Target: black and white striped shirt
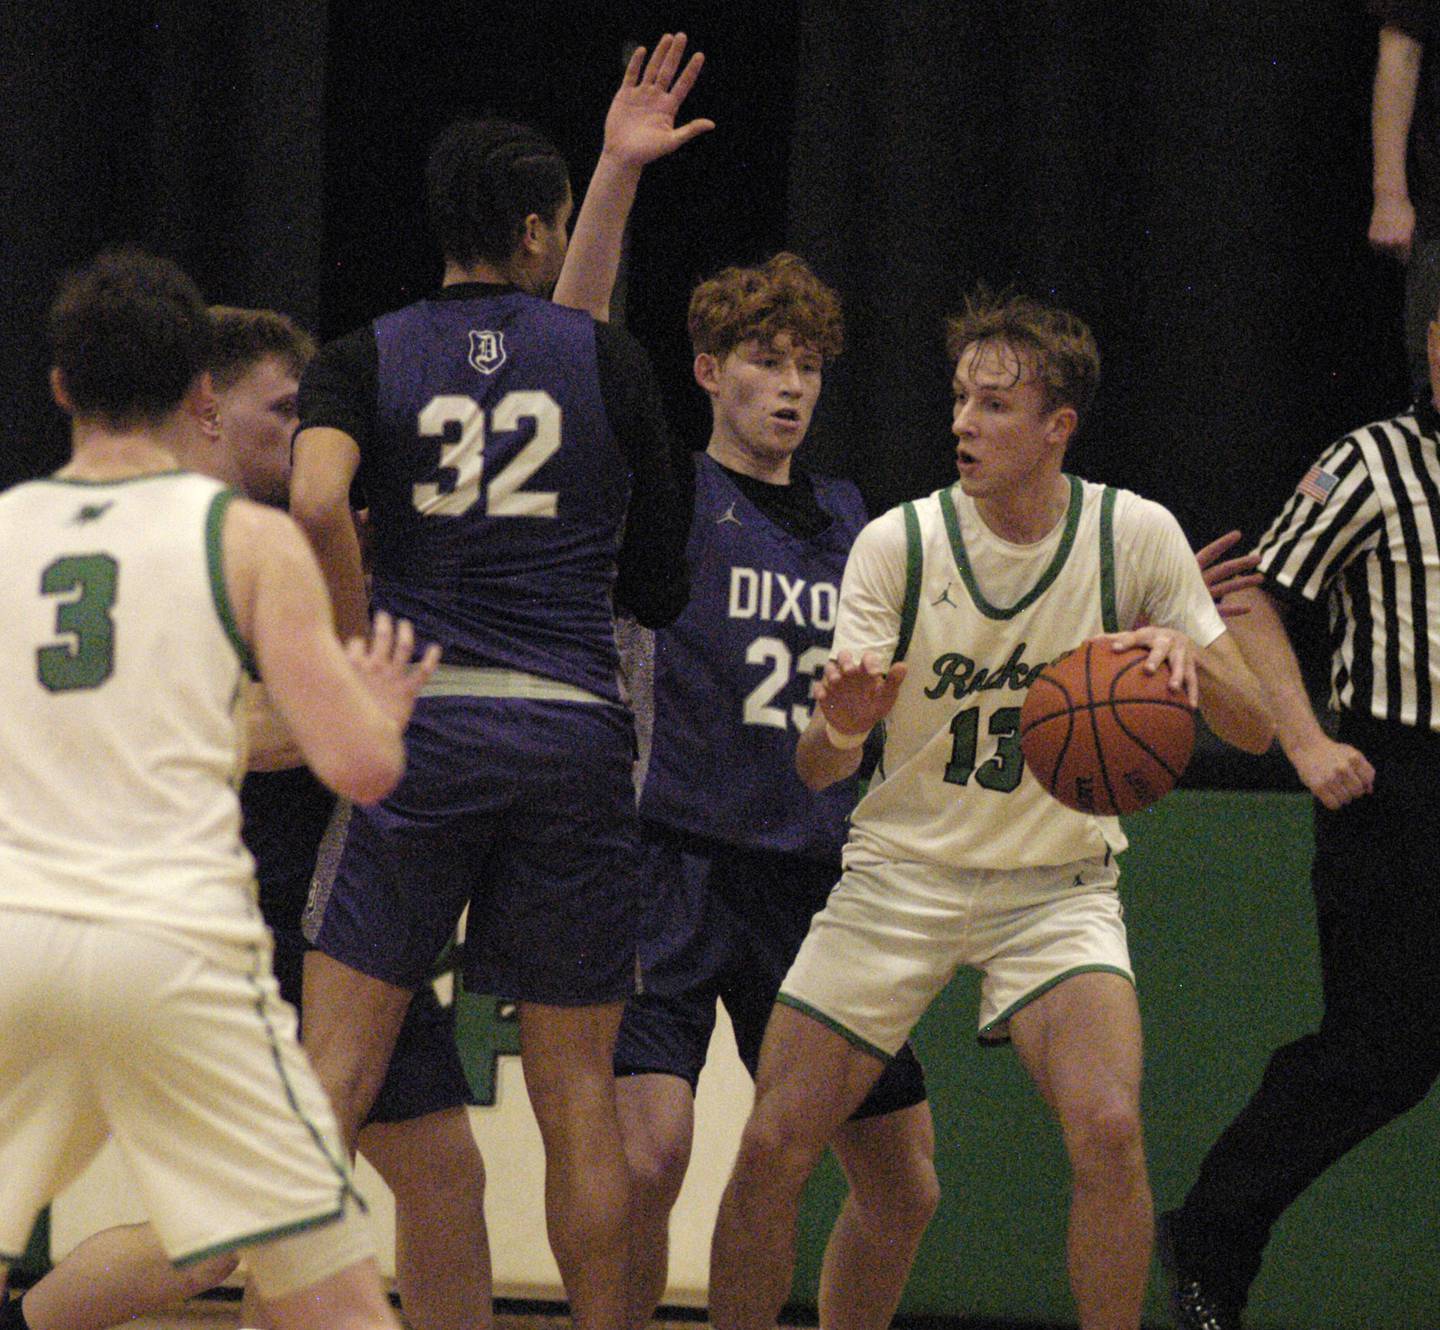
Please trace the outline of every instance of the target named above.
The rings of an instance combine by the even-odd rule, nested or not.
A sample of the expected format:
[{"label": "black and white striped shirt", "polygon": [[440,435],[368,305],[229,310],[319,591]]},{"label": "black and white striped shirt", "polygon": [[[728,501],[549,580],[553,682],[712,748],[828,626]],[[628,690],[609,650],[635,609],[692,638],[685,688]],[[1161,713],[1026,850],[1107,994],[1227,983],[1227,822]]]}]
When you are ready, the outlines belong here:
[{"label": "black and white striped shirt", "polygon": [[1440,415],[1426,402],[1410,413],[1362,427],[1330,446],[1309,470],[1258,546],[1266,579],[1312,602],[1326,594],[1330,627],[1332,708],[1440,733],[1440,455]]}]

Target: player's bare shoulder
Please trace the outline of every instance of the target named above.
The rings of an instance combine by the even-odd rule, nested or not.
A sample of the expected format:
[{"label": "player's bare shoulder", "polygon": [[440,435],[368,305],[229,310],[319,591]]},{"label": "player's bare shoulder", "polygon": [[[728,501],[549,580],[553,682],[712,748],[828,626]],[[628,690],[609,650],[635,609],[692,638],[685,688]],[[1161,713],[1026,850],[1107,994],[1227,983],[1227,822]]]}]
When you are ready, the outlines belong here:
[{"label": "player's bare shoulder", "polygon": [[281,586],[296,579],[310,579],[319,575],[308,543],[294,520],[282,510],[235,495],[228,503],[221,529],[221,555],[227,594],[241,635],[250,642],[257,591],[262,582]]}]

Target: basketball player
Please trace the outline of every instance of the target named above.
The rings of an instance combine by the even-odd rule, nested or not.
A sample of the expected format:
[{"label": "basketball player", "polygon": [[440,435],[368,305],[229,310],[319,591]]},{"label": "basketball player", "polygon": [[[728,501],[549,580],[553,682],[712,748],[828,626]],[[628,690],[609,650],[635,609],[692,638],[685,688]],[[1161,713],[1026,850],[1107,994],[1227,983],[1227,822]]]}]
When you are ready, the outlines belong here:
[{"label": "basketball player", "polygon": [[413,632],[379,616],[371,643],[336,641],[321,579],[302,538],[285,516],[236,497],[217,481],[175,469],[210,404],[211,321],[192,282],[171,263],[135,251],[104,255],[66,280],[49,314],[53,395],[72,420],[73,459],[53,477],[0,495],[0,616],[8,626],[0,652],[0,756],[8,775],[0,838],[0,1283],[39,1211],[113,1135],[127,1156],[165,1252],[179,1265],[242,1247],[277,1327],[394,1327],[333,1117],[296,1041],[293,1014],[278,998],[239,823],[235,776],[242,760],[242,678],[258,663],[276,707],[311,766],[341,795],[374,801],[394,786],[404,768],[403,726],[438,653],[412,666]]},{"label": "basketball player", "polygon": [[[334,886],[305,972],[306,1041],[351,1142],[387,1066],[402,1013],[468,903],[465,986],[519,1002],[524,1075],[545,1148],[548,1233],[578,1327],[617,1327],[624,1321],[628,1187],[610,1062],[623,1002],[635,983],[633,721],[618,692],[612,596],[651,626],[673,621],[688,595],[684,550],[688,521],[649,364],[631,338],[545,300],[564,259],[571,193],[563,159],[537,131],[499,121],[463,121],[440,135],[427,166],[427,205],[446,264],[442,290],[327,347],[303,376],[292,507],[321,555],[343,625],[361,622],[365,606],[348,496],[357,476],[368,498],[374,542],[374,604],[416,616],[421,632],[443,645],[445,660],[410,727],[411,767],[394,797],[352,816]],[[671,116],[642,146],[653,158],[694,136],[672,120],[698,66],[680,72],[683,41],[661,43],[642,76],[639,52],[625,80]]]},{"label": "basketball player", "polygon": [[[854,776],[811,796],[793,769],[794,735],[808,720],[809,659],[823,662],[828,652],[836,583],[866,513],[852,484],[808,473],[793,462],[818,396],[824,360],[842,347],[839,299],[795,256],[781,255],[759,268],[729,268],[692,292],[689,323],[698,380],[713,402],[708,450],[695,459],[696,504],[687,553],[692,569],[692,599],[674,626],[621,637],[642,737],[641,836],[648,891],[641,928],[642,990],[628,1002],[616,1049],[617,1090],[632,1190],[631,1325],[647,1323],[665,1290],[669,1217],[688,1167],[694,1123],[694,1093],[714,1026],[716,997],[728,1006],[742,1058],[753,1076],[763,1029],[784,972],[838,875],[845,820],[859,792]],[[820,1273],[820,1320],[825,1327],[889,1324],[938,1193],[923,1075],[907,1043],[832,1143],[852,1186]],[[634,188],[596,174],[571,241],[564,296],[605,318]],[[1229,594],[1255,583],[1253,555],[1221,561],[1241,535],[1232,531],[1196,554],[1222,615],[1230,614]],[[726,754],[726,781],[713,779],[716,754]]]},{"label": "basketball player", "polygon": [[[632,1326],[644,1326],[664,1292],[667,1268],[668,1220],[689,1163],[696,1086],[713,1030],[717,995],[729,1011],[742,1060],[754,1075],[764,1028],[781,979],[838,874],[846,818],[858,795],[854,777],[813,795],[797,780],[793,764],[796,735],[809,719],[809,687],[828,654],[840,578],[850,546],[867,517],[854,484],[816,475],[792,464],[820,393],[824,361],[842,348],[841,302],[795,255],[780,254],[758,268],[728,268],[693,291],[688,313],[697,381],[711,398],[712,428],[708,448],[694,457],[696,500],[687,553],[693,571],[691,601],[675,624],[655,632],[650,705],[652,739],[640,803],[647,898],[641,928],[642,991],[627,1004],[616,1053],[621,1120],[633,1177]],[[827,1328],[888,1326],[938,1196],[932,1127],[922,1071],[907,1043],[832,1143],[851,1186],[823,1266],[819,1316]]]},{"label": "basketball player", "polygon": [[[1228,637],[1178,525],[1160,506],[1064,475],[1065,446],[1091,401],[1100,363],[1092,336],[1078,318],[1020,297],[1001,302],[981,293],[951,325],[957,484],[885,514],[860,533],[844,573],[831,660],[816,687],[816,710],[797,746],[797,770],[818,791],[854,774],[866,736],[884,720],[880,766],[853,816],[841,877],[786,976],[762,1046],[755,1103],[717,1219],[711,1276],[711,1316],[718,1330],[771,1327],[791,1283],[795,1218],[801,1190],[823,1148],[868,1092],[937,992],[962,963],[983,970],[980,1040],[1012,1043],[1061,1128],[1073,1172],[1067,1264],[1083,1330],[1137,1328],[1152,1244],[1152,1209],[1139,1124],[1141,1032],[1116,885],[1115,856],[1125,843],[1117,821],[1075,814],[1050,798],[1023,766],[1016,735],[1020,701],[1030,672],[1087,637],[1112,632],[1117,649],[1142,644],[1177,694],[1197,702],[1218,736],[1253,753],[1265,750],[1274,729],[1259,686]],[[1120,632],[1144,616],[1150,626]]]},{"label": "basketball player", "polygon": [[[490,1268],[483,1217],[483,1169],[466,1109],[469,1093],[454,1042],[453,1018],[426,984],[408,1009],[388,1076],[360,1138],[360,1148],[396,1194],[397,1278],[406,1319],[419,1330],[466,1330],[491,1324]],[[215,424],[176,457],[182,466],[219,478],[257,502],[285,506],[299,376],[315,349],[310,335],[277,311],[212,308],[215,337],[209,368],[215,390]],[[254,859],[261,914],[274,936],[276,976],[282,998],[299,1007],[304,939],[300,928],[321,841],[335,810],[335,797],[313,777],[268,705],[253,705],[249,713],[249,773],[241,786],[242,840]],[[230,1277],[240,1258],[232,1252],[180,1268],[172,1265],[150,1224],[105,1229],[82,1243],[23,1296],[0,1308],[0,1330],[98,1330],[194,1297]]]}]

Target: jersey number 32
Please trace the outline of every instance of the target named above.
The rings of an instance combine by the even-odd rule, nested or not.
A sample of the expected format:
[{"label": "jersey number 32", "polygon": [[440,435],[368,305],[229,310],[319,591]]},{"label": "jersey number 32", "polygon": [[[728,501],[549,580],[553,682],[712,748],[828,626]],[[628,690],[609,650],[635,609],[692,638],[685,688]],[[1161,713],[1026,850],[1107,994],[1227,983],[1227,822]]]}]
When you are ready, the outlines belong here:
[{"label": "jersey number 32", "polygon": [[[486,515],[494,517],[557,517],[557,493],[523,489],[524,485],[561,446],[561,407],[543,390],[512,391],[504,396],[491,412],[490,427],[497,432],[515,431],[526,419],[534,422],[534,436],[490,478],[484,489]],[[461,395],[443,395],[433,398],[418,415],[418,433],[423,437],[443,438],[452,426],[458,426],[458,437],[442,445],[439,468],[453,483],[444,486],[438,481],[413,485],[413,504],[417,511],[426,516],[455,516],[467,512],[481,499],[487,431],[484,410],[474,399]]]}]

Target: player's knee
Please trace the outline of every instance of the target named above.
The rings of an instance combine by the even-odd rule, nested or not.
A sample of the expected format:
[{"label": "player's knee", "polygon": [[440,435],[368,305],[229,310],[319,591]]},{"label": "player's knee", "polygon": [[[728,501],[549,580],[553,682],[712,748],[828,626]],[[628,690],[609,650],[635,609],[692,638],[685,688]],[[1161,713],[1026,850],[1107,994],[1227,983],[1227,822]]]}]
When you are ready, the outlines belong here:
[{"label": "player's knee", "polygon": [[457,1109],[379,1128],[369,1127],[360,1135],[360,1151],[371,1161],[394,1194],[398,1205],[420,1213],[453,1212],[483,1208],[487,1172],[465,1110]]},{"label": "player's knee", "polygon": [[742,1135],[735,1174],[750,1181],[797,1192],[803,1187],[824,1149],[826,1140],[807,1130],[802,1120],[762,1101],[756,1105]]},{"label": "player's knee", "polygon": [[632,1191],[632,1202],[643,1211],[662,1209],[667,1213],[678,1196],[687,1171],[690,1157],[689,1140],[673,1135],[648,1135],[642,1140],[626,1139],[626,1155]]},{"label": "player's knee", "polygon": [[1124,1177],[1137,1166],[1143,1169],[1143,1130],[1138,1106],[1127,1095],[1096,1095],[1073,1113],[1066,1125],[1066,1137],[1073,1169],[1078,1180],[1115,1181]]},{"label": "player's knee", "polygon": [[931,1148],[921,1141],[905,1141],[899,1148],[888,1147],[882,1152],[870,1151],[850,1154],[845,1162],[851,1197],[860,1210],[868,1227],[887,1232],[917,1234],[927,1227],[940,1203],[940,1185]]},{"label": "player's knee", "polygon": [[917,1155],[910,1160],[907,1167],[900,1177],[899,1184],[893,1191],[889,1209],[894,1226],[912,1232],[924,1231],[938,1209],[941,1195],[939,1178],[932,1157]]},{"label": "player's knee", "polygon": [[888,1185],[852,1193],[861,1207],[868,1227],[898,1236],[917,1235],[925,1230],[938,1208],[940,1200],[940,1184],[933,1162],[927,1159],[915,1159],[905,1168],[892,1174]]}]

